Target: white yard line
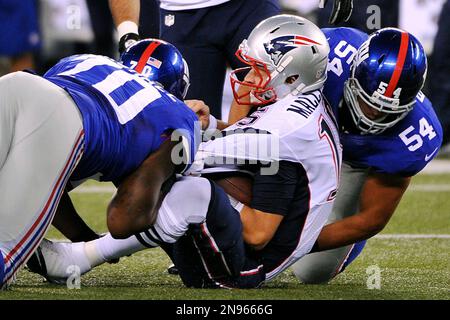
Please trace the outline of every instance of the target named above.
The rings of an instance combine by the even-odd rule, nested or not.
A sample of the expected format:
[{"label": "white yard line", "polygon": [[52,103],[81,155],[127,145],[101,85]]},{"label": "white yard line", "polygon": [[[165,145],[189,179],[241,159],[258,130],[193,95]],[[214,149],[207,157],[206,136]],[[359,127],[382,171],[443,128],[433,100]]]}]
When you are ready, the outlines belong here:
[{"label": "white yard line", "polygon": [[379,234],[374,237],[374,238],[381,239],[450,239],[450,234]]},{"label": "white yard line", "polygon": [[434,159],[434,160],[430,162],[420,174],[443,174],[450,173],[450,160],[446,159]]}]

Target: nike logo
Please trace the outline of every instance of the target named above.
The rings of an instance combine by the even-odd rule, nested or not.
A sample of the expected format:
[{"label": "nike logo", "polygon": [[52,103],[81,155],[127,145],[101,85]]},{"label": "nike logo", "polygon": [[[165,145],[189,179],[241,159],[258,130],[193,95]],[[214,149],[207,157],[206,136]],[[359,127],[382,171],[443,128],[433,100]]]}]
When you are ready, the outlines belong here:
[{"label": "nike logo", "polygon": [[439,149],[439,147],[437,148],[429,155],[427,154],[425,157],[425,161],[428,162]]}]

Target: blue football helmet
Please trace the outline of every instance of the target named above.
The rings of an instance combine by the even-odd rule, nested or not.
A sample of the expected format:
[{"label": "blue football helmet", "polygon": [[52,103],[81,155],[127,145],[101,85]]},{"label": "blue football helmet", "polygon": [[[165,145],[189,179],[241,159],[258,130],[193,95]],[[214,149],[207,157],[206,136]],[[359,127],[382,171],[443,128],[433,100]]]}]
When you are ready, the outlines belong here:
[{"label": "blue football helmet", "polygon": [[[424,84],[427,72],[427,59],[423,48],[419,41],[412,35],[399,29],[391,28],[384,28],[371,35],[367,41],[359,48],[352,65],[350,77],[344,87],[344,98],[356,127],[364,134],[378,134],[393,126],[405,117],[414,106],[416,97]],[[379,112],[381,116],[375,119],[370,119],[362,110],[360,101]]]},{"label": "blue football helmet", "polygon": [[182,101],[185,97],[190,83],[189,78],[189,70],[186,62],[176,47],[169,43],[158,39],[144,39],[133,44],[121,55],[120,60],[122,64],[140,73],[152,81],[157,82],[167,91]]}]

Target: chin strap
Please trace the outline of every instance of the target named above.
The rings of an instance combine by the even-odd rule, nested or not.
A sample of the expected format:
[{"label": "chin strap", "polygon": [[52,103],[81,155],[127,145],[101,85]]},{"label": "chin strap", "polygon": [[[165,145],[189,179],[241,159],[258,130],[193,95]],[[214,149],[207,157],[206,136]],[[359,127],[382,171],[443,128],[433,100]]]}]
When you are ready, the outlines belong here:
[{"label": "chin strap", "polygon": [[[270,74],[271,80],[271,81],[281,74],[285,69],[291,62],[294,59],[292,58],[294,57],[290,56],[288,57],[287,57],[285,61],[284,61]],[[274,92],[277,96],[278,99],[280,99],[290,93],[288,92],[280,92],[283,91],[278,88],[274,87]],[[277,94],[277,91],[281,91],[279,92]]]},{"label": "chin strap", "polygon": [[301,83],[290,93],[294,96],[295,96],[302,92],[302,90],[307,86],[303,83]]}]

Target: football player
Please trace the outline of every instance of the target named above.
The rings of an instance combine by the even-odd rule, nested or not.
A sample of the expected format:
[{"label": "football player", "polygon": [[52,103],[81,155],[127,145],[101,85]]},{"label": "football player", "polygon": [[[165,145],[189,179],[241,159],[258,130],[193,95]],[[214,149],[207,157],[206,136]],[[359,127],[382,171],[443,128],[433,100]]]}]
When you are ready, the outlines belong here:
[{"label": "football player", "polygon": [[442,129],[430,102],[421,91],[425,81],[427,70],[427,59],[422,45],[412,34],[398,29],[388,28],[380,30],[369,36],[357,30],[348,28],[323,29],[332,49],[329,58],[328,79],[323,91],[338,118],[344,160],[339,193],[328,222],[318,238],[318,250],[334,249],[307,255],[294,264],[293,270],[299,280],[305,283],[321,283],[329,281],[348,266],[361,252],[368,239],[381,231],[386,225],[397,207],[413,176],[422,170],[437,154],[442,142]]},{"label": "football player", "polygon": [[[187,84],[181,81],[166,91],[162,88],[164,74],[159,74],[161,83],[152,82],[146,77],[138,73],[139,69],[153,71],[152,65],[158,65],[161,72],[167,69],[164,64],[184,72],[182,57],[172,46],[162,42],[153,41],[144,45],[146,56],[135,62],[136,71],[106,57],[91,55],[71,56],[60,61],[42,77],[24,72],[13,73],[0,78],[0,183],[2,208],[0,212],[2,223],[0,230],[0,285],[5,288],[11,283],[16,273],[37,247],[53,219],[54,213],[68,181],[79,181],[95,176],[101,181],[113,181],[119,188],[108,208],[107,217],[108,228],[114,236],[122,238],[147,229],[154,223],[163,183],[176,172],[182,172],[188,168],[196,150],[195,135],[196,115],[181,101]],[[181,143],[174,139],[174,132],[181,138]],[[173,151],[179,151],[181,156],[173,157]],[[148,60],[153,53],[157,58]]]},{"label": "football player", "polygon": [[[177,0],[145,1],[151,3],[152,8],[139,8],[140,0],[110,0],[110,5],[118,31],[120,39],[119,50],[123,50],[131,43],[139,38],[137,25],[138,21],[160,20],[160,38],[169,41],[179,48],[192,70],[192,88],[188,94],[189,98],[202,98],[212,109],[212,113],[218,117],[221,113],[222,93],[227,65],[233,69],[245,66],[233,55],[241,42],[259,22],[269,17],[281,13],[279,0]],[[329,21],[334,24],[348,20],[352,12],[353,0],[334,0],[329,4],[333,7]],[[329,0],[319,0],[321,7],[325,6]]]},{"label": "football player", "polygon": [[[257,287],[267,280],[271,280],[302,256],[311,250],[320,231],[330,212],[336,194],[340,170],[341,154],[339,139],[333,117],[326,106],[321,91],[326,78],[326,70],[329,48],[325,37],[318,27],[307,20],[296,16],[280,15],[268,19],[259,24],[242,44],[236,55],[249,67],[235,72],[248,72],[244,81],[233,80],[236,99],[239,104],[249,104],[258,107],[250,116],[227,128],[223,135],[202,144],[190,173],[202,174],[242,170],[254,171],[253,195],[251,203],[245,204],[233,201],[235,212],[223,212],[217,203],[224,200],[212,201],[203,223],[192,223],[187,233],[176,242],[169,252],[180,272],[182,279],[187,286]],[[137,251],[138,247],[132,247],[131,242],[136,240],[128,239],[131,248],[127,251],[119,240],[101,238],[85,244],[85,252],[64,249],[78,244],[47,243],[41,248],[42,260],[47,266],[47,277],[51,279],[67,277],[64,266],[88,259],[93,267],[108,260]],[[153,228],[146,233],[136,236],[141,243],[154,248],[158,232]],[[204,129],[214,129],[215,125],[226,126],[211,118],[207,113],[202,114]],[[58,259],[50,257],[50,251],[61,253]],[[247,245],[243,256],[242,236]],[[230,221],[237,216],[243,224]],[[257,150],[252,146],[267,146],[262,150]],[[160,211],[157,219],[161,219],[166,213]],[[223,168],[223,164],[230,164],[232,168]],[[262,161],[268,163],[268,167],[261,166]],[[225,242],[228,251],[222,250]]]}]

